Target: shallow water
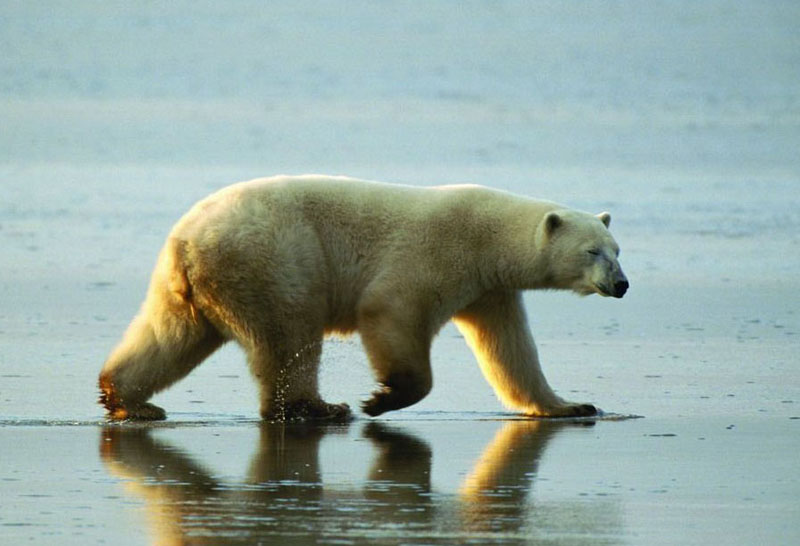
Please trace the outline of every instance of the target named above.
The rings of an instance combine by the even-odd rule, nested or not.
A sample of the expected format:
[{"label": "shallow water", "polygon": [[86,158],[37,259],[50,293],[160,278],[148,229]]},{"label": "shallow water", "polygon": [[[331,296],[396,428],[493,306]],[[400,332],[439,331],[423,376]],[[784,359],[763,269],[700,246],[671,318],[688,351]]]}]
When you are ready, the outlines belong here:
[{"label": "shallow water", "polygon": [[[0,485],[3,501],[3,542],[97,543],[113,539],[116,544],[228,543],[445,544],[460,543],[557,544],[695,544],[729,535],[734,543],[790,543],[796,539],[796,460],[762,465],[752,446],[771,452],[794,450],[796,443],[777,422],[759,418],[639,419],[620,422],[506,420],[497,415],[420,415],[389,422],[358,420],[348,425],[314,426],[265,424],[222,417],[181,420],[155,426],[82,424],[74,426],[0,425],[4,454]],[[685,465],[687,451],[691,452],[691,465]]]},{"label": "shallow water", "polygon": [[[0,544],[298,543],[355,544],[795,544],[799,542],[800,360],[800,190],[800,7],[788,2],[561,3],[541,2],[384,3],[295,3],[265,10],[260,2],[180,2],[120,5],[88,1],[7,3],[0,18],[0,396]],[[631,290],[622,301],[550,293],[525,296],[547,378],[562,395],[634,419],[575,422],[524,421],[501,408],[455,328],[447,326],[433,343],[434,391],[414,408],[341,426],[274,426],[258,422],[254,387],[238,348],[229,345],[155,402],[168,410],[168,422],[146,426],[106,426],[96,401],[98,369],[140,304],[154,259],[170,226],[195,200],[232,181],[278,173],[321,172],[419,184],[477,182],[598,212],[609,209]],[[321,382],[325,399],[356,405],[374,386],[357,337],[325,342]]]}]

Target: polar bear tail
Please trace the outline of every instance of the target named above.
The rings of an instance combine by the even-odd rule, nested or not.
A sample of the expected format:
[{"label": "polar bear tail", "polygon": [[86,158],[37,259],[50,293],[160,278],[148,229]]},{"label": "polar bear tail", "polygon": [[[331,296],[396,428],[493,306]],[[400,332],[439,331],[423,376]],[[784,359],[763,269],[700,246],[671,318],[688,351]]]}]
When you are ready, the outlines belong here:
[{"label": "polar bear tail", "polygon": [[164,389],[185,376],[224,342],[223,337],[196,307],[186,267],[186,242],[170,237],[162,250],[152,276],[147,296],[139,314],[134,318],[120,342],[106,361],[99,378],[100,401],[107,409],[110,417],[116,419],[139,418],[163,418],[163,411],[145,402],[154,394]]}]

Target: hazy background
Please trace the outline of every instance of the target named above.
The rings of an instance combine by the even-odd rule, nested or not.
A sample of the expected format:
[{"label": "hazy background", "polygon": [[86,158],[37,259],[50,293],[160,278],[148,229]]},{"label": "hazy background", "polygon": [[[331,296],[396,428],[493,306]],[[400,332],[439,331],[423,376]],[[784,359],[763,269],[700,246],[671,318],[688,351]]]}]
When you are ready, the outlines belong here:
[{"label": "hazy background", "polygon": [[[4,415],[50,417],[100,415],[93,401],[95,374],[141,301],[155,256],[170,226],[196,199],[232,181],[279,173],[320,172],[418,184],[477,182],[598,212],[609,209],[632,290],[623,302],[558,295],[534,295],[531,321],[542,348],[562,340],[570,344],[618,336],[635,341],[729,343],[749,336],[797,346],[797,272],[800,267],[800,6],[787,2],[430,2],[267,3],[257,2],[5,2],[0,13],[0,365],[5,376],[0,409]],[[500,409],[477,373],[471,357],[456,338],[458,375],[448,363],[435,373],[445,383],[434,394],[453,397],[446,385],[463,377],[483,396],[478,404],[462,397],[435,400],[429,408]],[[613,368],[615,389],[632,390],[621,348],[603,347],[578,355],[571,344],[564,355],[542,355],[557,387],[562,358]],[[364,384],[332,385],[335,395],[355,401],[369,390],[370,378],[356,339],[329,348],[326,363],[346,365]],[[235,388],[251,389],[241,356],[231,348],[213,375],[241,376]],[[226,388],[210,387],[196,398],[207,403]],[[254,400],[245,393],[241,409],[249,414]],[[739,368],[725,355],[719,364]]]}]

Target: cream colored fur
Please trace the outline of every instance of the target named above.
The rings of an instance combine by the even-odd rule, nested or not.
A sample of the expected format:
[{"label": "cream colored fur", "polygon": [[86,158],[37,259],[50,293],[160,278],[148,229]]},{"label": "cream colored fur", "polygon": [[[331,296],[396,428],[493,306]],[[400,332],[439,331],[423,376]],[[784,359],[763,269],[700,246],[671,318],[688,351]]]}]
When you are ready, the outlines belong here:
[{"label": "cream colored fur", "polygon": [[567,403],[553,392],[543,376],[520,297],[522,289],[561,289],[621,297],[628,285],[617,261],[618,248],[607,229],[609,217],[570,210],[551,202],[530,199],[477,186],[410,187],[323,176],[301,176],[253,180],[228,187],[197,203],[174,227],[160,255],[143,309],[104,366],[100,380],[103,401],[114,418],[163,418],[164,412],[146,400],[184,376],[227,339],[235,339],[246,350],[252,371],[261,387],[261,413],[265,418],[278,419],[300,415],[311,419],[346,416],[347,406],[323,403],[318,394],[317,373],[323,335],[358,331],[381,387],[363,407],[371,416],[410,405],[425,397],[432,385],[429,355],[432,338],[447,321],[454,318],[476,355],[485,376],[506,406],[530,415],[555,416],[594,413],[594,406]]}]

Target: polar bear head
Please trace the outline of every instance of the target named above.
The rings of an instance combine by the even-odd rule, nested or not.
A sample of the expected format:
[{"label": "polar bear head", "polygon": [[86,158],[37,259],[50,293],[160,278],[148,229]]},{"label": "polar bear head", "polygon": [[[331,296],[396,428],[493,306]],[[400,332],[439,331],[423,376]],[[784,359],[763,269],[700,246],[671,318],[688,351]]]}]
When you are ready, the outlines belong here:
[{"label": "polar bear head", "polygon": [[567,209],[550,211],[546,214],[537,230],[537,248],[545,260],[547,271],[547,278],[554,288],[568,289],[582,295],[597,294],[619,298],[623,297],[630,285],[620,266],[618,258],[620,248],[608,230],[611,218],[609,213],[605,212],[595,215]]}]

